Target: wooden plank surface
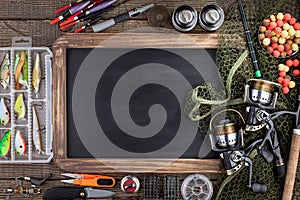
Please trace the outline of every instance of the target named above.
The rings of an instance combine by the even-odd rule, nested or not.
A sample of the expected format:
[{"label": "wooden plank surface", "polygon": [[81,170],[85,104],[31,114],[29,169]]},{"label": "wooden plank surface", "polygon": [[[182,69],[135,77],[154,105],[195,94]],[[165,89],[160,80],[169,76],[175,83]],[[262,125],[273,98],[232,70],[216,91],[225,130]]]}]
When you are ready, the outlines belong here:
[{"label": "wooden plank surface", "polygon": [[[1,4],[2,8],[0,14],[0,45],[6,47],[11,45],[11,38],[21,36],[31,36],[33,39],[33,46],[46,46],[51,47],[56,38],[64,33],[58,30],[58,25],[49,25],[51,19],[56,18],[55,10],[72,1],[64,0],[57,0],[53,1],[41,0],[12,0],[8,1],[2,1]],[[116,25],[102,32],[113,32],[113,33],[131,30],[149,26],[147,19],[147,13],[143,13],[133,19]],[[111,11],[103,15],[103,19],[107,19],[137,7],[145,5],[150,3],[150,1],[144,0],[130,0]],[[182,2],[173,0],[161,1],[163,0],[152,0],[151,2],[155,3],[158,5],[165,5],[169,10],[171,12],[178,6],[182,4]],[[216,0],[208,0],[202,1],[186,0],[184,3],[192,6],[199,10],[208,3],[216,3]],[[201,33],[206,32],[197,25],[190,33]],[[225,8],[229,3],[225,1],[218,1],[219,4]],[[170,24],[167,28],[175,30]],[[92,32],[91,27],[85,32]]]},{"label": "wooden plank surface", "polygon": [[[28,36],[32,37],[33,46],[44,46],[51,47],[52,45],[58,37],[64,35],[65,33],[58,30],[58,27],[49,25],[49,20],[30,20],[26,21],[20,20],[10,20],[6,21],[0,21],[0,29],[4,31],[0,31],[0,43],[1,47],[7,47],[11,46],[11,39],[14,37],[24,36]],[[102,32],[105,33],[118,33],[126,31],[134,31],[138,32],[140,28],[150,27],[149,26],[148,22],[144,20],[128,20],[128,21],[116,25]],[[197,34],[204,33],[204,31],[198,27],[191,31],[192,34]],[[91,33],[93,29],[87,29],[86,32]],[[176,31],[175,29],[169,25],[170,30]]]},{"label": "wooden plank surface", "polygon": [[[56,17],[55,10],[73,1],[67,0],[56,0],[52,1],[42,0],[32,0],[28,1],[24,0],[8,0],[6,1],[1,1],[1,5],[3,9],[1,11],[1,20],[22,20],[26,19],[35,20],[43,20],[48,19],[48,20],[52,19]],[[122,4],[118,7],[105,15],[105,18],[112,17],[135,8],[141,6],[148,4],[152,2],[158,5],[163,5],[167,7],[170,11],[170,12],[180,5],[182,5],[182,2],[177,0],[168,0],[164,1],[160,0],[128,0],[126,3]],[[199,10],[203,7],[209,3],[215,3],[218,1],[214,0],[197,1],[193,0],[185,0],[183,4],[188,4],[194,7],[195,9]],[[145,13],[136,17],[139,19],[147,19],[147,14]],[[123,0],[118,0],[117,4]],[[217,2],[222,2],[221,0]]]},{"label": "wooden plank surface", "polygon": [[[51,1],[47,0],[1,0],[0,21],[0,47],[7,47],[11,46],[11,38],[18,36],[31,36],[33,39],[33,46],[46,46],[51,47],[52,45],[59,36],[64,35],[64,33],[60,32],[56,25],[52,26],[49,25],[50,20],[55,17],[54,11],[67,3],[71,2],[71,0],[55,0]],[[29,176],[39,178],[46,176],[50,171],[54,176],[41,187],[42,193],[51,187],[62,186],[67,186],[66,184],[62,184],[59,180],[65,178],[60,175],[63,171],[56,166],[53,162],[46,164],[0,164],[0,199],[5,199],[6,195],[2,191],[8,188],[15,186],[16,183],[14,179],[20,176]],[[205,0],[201,1],[189,0],[182,1],[174,0],[130,0],[127,3],[104,15],[103,20],[117,15],[133,8],[153,2],[159,5],[164,5],[171,11],[183,3],[192,5],[194,7],[199,11],[205,4],[219,2],[224,9],[234,0],[227,1],[229,0]],[[133,20],[129,20],[123,23],[119,24],[104,31],[105,32],[117,33],[130,30],[137,28],[149,26],[147,20],[147,14],[145,13]],[[115,177],[117,181],[117,185],[113,189],[117,194],[115,199],[139,199],[138,197],[143,196],[141,191],[132,195],[127,195],[121,192],[119,183],[122,177],[128,174],[122,174],[107,174]],[[191,33],[196,34],[205,33],[198,25]],[[214,181],[219,177],[214,174],[207,173],[205,174]],[[36,196],[32,196],[28,199],[42,199],[42,194]],[[142,180],[144,176],[143,174],[133,174]],[[188,174],[180,174],[180,180],[184,179]],[[24,182],[24,187],[30,187],[29,182]],[[14,196],[10,199],[24,199],[17,196]],[[170,24],[168,28],[175,30]],[[91,32],[90,28],[87,32]]]}]

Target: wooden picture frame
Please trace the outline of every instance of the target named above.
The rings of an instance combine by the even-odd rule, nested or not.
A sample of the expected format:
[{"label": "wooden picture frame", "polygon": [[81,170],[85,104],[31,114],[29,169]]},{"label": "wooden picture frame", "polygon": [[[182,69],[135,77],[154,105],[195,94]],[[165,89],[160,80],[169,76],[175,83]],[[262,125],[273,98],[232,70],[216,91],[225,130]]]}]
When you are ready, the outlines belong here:
[{"label": "wooden picture frame", "polygon": [[[164,163],[170,161],[167,159],[107,159],[103,162],[96,159],[84,158],[77,159],[73,158],[68,158],[67,153],[67,105],[66,94],[67,90],[66,77],[66,71],[67,61],[66,57],[68,48],[92,48],[101,43],[100,47],[111,48],[143,48],[147,47],[156,48],[163,47],[167,44],[175,48],[195,48],[194,44],[185,43],[184,40],[177,40],[183,34],[173,33],[167,34],[163,33],[158,37],[153,37],[153,34],[137,33],[126,33],[118,34],[118,37],[123,37],[123,43],[118,42],[106,44],[104,41],[116,34],[109,33],[102,33],[100,34],[65,34],[56,41],[53,46],[53,98],[53,143],[54,161],[58,167],[66,171],[80,172],[97,173],[114,173],[123,171],[137,173],[150,172],[154,167],[158,167]],[[221,159],[182,159],[180,158],[166,167],[158,169],[155,173],[216,173],[220,172]],[[217,48],[218,44],[219,34],[188,34],[188,36],[194,40],[204,48]],[[111,167],[115,165],[117,169],[109,167],[103,163],[109,163]],[[155,33],[159,35],[161,33]]]}]

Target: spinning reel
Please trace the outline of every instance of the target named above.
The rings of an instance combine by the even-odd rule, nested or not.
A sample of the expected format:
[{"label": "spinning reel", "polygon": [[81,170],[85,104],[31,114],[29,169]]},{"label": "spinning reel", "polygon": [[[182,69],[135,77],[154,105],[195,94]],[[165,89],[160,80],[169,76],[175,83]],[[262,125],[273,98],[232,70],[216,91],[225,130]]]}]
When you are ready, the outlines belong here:
[{"label": "spinning reel", "polygon": [[241,114],[237,111],[233,109],[227,109],[220,112],[213,116],[210,122],[210,129],[209,133],[211,144],[212,150],[216,152],[221,152],[220,157],[224,160],[224,164],[226,169],[227,175],[232,175],[238,172],[244,166],[249,166],[248,182],[247,187],[251,189],[254,192],[261,193],[265,193],[267,190],[267,186],[263,184],[256,183],[252,183],[252,163],[251,159],[249,155],[253,150],[256,145],[262,142],[262,138],[256,141],[246,148],[244,148],[244,143],[243,138],[244,130],[243,125],[238,127],[235,123],[232,122],[228,119],[222,120],[218,123],[212,127],[213,122],[218,115],[224,112],[229,111],[236,112],[239,116],[243,123],[246,124]]},{"label": "spinning reel", "polygon": [[[212,150],[216,152],[221,152],[220,156],[224,160],[224,164],[228,175],[233,175],[239,172],[243,166],[249,166],[248,182],[247,187],[251,189],[253,192],[264,193],[267,191],[267,185],[256,183],[252,183],[252,162],[251,158],[254,153],[258,153],[269,163],[273,161],[274,162],[278,178],[283,178],[285,175],[285,164],[282,157],[277,132],[273,120],[281,115],[285,114],[296,115],[296,120],[299,124],[299,117],[300,103],[296,112],[282,111],[271,113],[275,108],[281,85],[270,81],[259,79],[251,79],[246,82],[244,100],[248,106],[247,109],[248,115],[246,123],[241,115],[238,111],[232,109],[228,109],[220,112],[213,116],[210,122],[209,134]],[[233,111],[238,113],[244,124],[237,128],[236,124],[231,122],[229,119],[221,120],[216,125],[214,122],[216,116],[226,111]],[[243,136],[250,132],[259,130],[263,128],[267,129],[262,137],[246,147],[244,145]],[[264,146],[268,140],[268,142],[270,151]]]},{"label": "spinning reel", "polygon": [[274,110],[277,100],[279,92],[281,85],[270,81],[259,79],[250,79],[246,82],[245,91],[244,102],[245,102],[250,106],[246,108],[249,115],[246,125],[246,131],[256,131],[266,126],[266,123],[257,119],[256,114],[259,110]]},{"label": "spinning reel", "polygon": [[[246,126],[245,130],[250,132],[259,130],[266,126],[267,131],[262,142],[258,148],[259,152],[264,158],[267,162],[271,162],[275,159],[276,171],[278,177],[285,177],[285,166],[281,155],[281,151],[279,145],[278,135],[274,124],[272,120],[273,118],[283,114],[288,114],[288,111],[282,111],[274,114],[270,114],[269,111],[274,110],[278,98],[279,90],[282,87],[278,84],[270,81],[259,79],[249,79],[246,84],[245,91],[245,101],[248,105],[247,109],[248,115]],[[271,148],[272,152],[269,152],[264,146],[266,141],[268,141]]]},{"label": "spinning reel", "polygon": [[[229,111],[236,112],[242,120],[243,124],[245,123],[243,118],[241,114],[237,111],[233,109],[226,109],[224,110],[219,112],[212,117],[210,121],[209,129],[209,133],[211,144],[212,150],[218,152],[223,152],[223,151],[236,149],[242,146],[243,146],[243,135],[244,131],[242,127],[237,128],[237,125],[229,120],[230,119],[226,119],[219,121],[220,122],[213,127],[213,122],[217,116],[227,111]],[[215,134],[212,133],[214,132]]]}]

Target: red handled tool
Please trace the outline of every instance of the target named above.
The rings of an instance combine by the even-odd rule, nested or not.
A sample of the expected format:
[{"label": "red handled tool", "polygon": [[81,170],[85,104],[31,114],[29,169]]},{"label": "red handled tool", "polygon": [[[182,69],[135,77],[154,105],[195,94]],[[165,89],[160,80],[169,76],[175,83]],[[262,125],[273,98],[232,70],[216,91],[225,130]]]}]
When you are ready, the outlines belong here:
[{"label": "red handled tool", "polygon": [[62,7],[56,10],[55,13],[57,14],[68,9],[82,1],[83,0],[78,0],[74,2],[73,2]]}]

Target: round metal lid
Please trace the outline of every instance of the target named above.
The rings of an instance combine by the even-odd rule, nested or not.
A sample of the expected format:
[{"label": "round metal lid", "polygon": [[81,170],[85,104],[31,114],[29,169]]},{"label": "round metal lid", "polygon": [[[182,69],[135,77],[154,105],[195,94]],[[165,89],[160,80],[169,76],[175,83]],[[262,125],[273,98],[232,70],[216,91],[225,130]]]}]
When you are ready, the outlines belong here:
[{"label": "round metal lid", "polygon": [[199,16],[199,23],[202,28],[209,31],[214,31],[218,29],[223,24],[225,16],[222,8],[217,5],[207,5],[200,11]]},{"label": "round metal lid", "polygon": [[192,7],[188,5],[182,5],[175,10],[172,15],[172,23],[174,27],[178,30],[182,32],[187,32],[191,30],[196,26],[197,22],[198,14],[196,10]]}]

